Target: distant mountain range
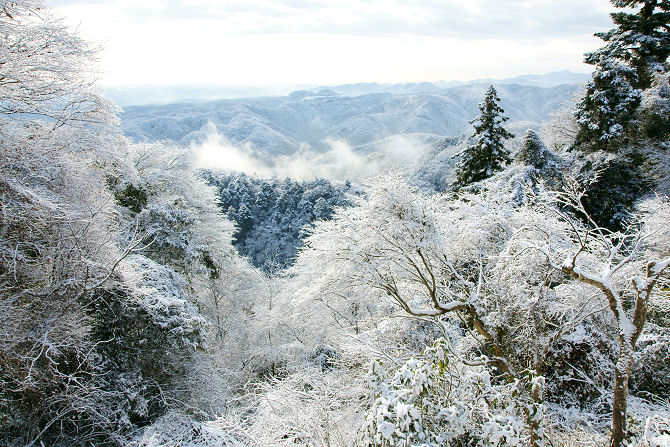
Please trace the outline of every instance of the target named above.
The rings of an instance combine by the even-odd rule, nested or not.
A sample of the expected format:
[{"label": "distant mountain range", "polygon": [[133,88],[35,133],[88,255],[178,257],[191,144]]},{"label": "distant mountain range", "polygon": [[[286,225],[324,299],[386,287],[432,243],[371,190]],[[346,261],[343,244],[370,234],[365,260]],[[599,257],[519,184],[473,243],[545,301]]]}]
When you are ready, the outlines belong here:
[{"label": "distant mountain range", "polygon": [[[469,122],[479,114],[478,107],[490,82],[482,82],[444,88],[432,83],[383,85],[379,84],[358,84],[296,91],[287,96],[233,99],[160,105],[129,106],[121,115],[124,131],[132,140],[143,141],[166,140],[186,145],[204,140],[213,129],[235,144],[251,147],[268,157],[279,154],[288,155],[306,147],[316,151],[327,151],[329,138],[345,140],[360,152],[374,152],[376,143],[395,135],[410,135],[428,141],[449,136],[456,136],[468,131]],[[526,128],[550,118],[552,113],[571,100],[579,92],[582,83],[561,83],[547,88],[543,85],[577,78],[582,75],[566,72],[540,76],[532,75],[515,78],[521,82],[540,84],[544,86],[514,84],[511,80],[493,81],[497,88],[511,128]]]},{"label": "distant mountain range", "polygon": [[506,84],[514,84],[547,88],[570,84],[585,84],[590,78],[590,74],[577,73],[566,71],[559,71],[546,74],[532,74],[503,79],[483,78],[465,82],[461,81],[440,81],[432,82],[387,84],[371,83],[365,83],[349,84],[332,87],[323,87],[312,90],[316,91],[323,90],[349,96],[356,96],[374,93],[410,94],[425,93],[441,93],[444,89],[468,85],[487,84],[501,85]]},{"label": "distant mountain range", "polygon": [[108,86],[104,87],[105,94],[121,106],[126,107],[135,105],[164,104],[180,102],[202,102],[223,99],[228,99],[273,96],[283,96],[293,91],[302,89],[311,91],[330,90],[335,93],[348,96],[357,96],[374,93],[410,94],[419,93],[439,93],[442,89],[472,84],[513,84],[534,86],[547,88],[565,84],[584,84],[591,76],[587,74],[564,71],[558,71],[546,74],[533,74],[501,79],[485,78],[468,81],[445,81],[389,84],[373,83],[362,83],[334,86],[296,85],[255,87],[251,86],[203,85],[140,85]]}]

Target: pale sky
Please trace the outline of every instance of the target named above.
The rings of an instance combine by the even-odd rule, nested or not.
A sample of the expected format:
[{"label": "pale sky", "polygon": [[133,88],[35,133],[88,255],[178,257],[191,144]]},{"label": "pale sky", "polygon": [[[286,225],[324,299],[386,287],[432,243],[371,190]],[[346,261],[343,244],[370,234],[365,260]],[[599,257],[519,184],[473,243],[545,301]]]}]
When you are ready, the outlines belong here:
[{"label": "pale sky", "polygon": [[590,67],[582,63],[583,53],[599,47],[602,43],[592,34],[612,27],[608,13],[614,9],[607,0],[244,0],[47,0],[68,23],[78,27],[79,34],[102,45],[101,68],[103,84],[127,84],[326,85],[360,82],[409,82],[447,80],[466,80],[484,77],[499,78],[561,70],[589,72]]}]

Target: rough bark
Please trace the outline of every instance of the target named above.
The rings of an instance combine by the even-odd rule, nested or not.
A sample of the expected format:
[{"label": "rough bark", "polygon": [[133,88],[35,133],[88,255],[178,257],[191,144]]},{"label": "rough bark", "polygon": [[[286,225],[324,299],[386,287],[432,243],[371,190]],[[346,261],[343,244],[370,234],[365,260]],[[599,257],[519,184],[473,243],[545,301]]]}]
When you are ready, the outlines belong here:
[{"label": "rough bark", "polygon": [[626,424],[628,385],[631,372],[633,360],[632,354],[634,350],[634,347],[622,340],[619,358],[615,370],[614,393],[613,397],[612,418],[612,432],[610,442],[610,447],[618,447],[622,445],[626,434]]}]

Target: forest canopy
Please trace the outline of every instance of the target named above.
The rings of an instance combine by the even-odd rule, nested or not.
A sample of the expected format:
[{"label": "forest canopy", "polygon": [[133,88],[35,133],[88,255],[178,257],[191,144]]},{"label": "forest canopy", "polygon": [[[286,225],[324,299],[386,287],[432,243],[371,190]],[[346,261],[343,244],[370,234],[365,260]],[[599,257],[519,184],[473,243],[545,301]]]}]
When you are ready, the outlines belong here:
[{"label": "forest canopy", "polygon": [[585,58],[595,68],[581,99],[546,122],[515,136],[505,127],[506,117],[494,85],[485,94],[471,134],[437,142],[412,173],[385,172],[362,183],[257,178],[241,173],[201,171],[192,149],[162,142],[131,142],[121,131],[117,107],[95,88],[96,49],[75,35],[39,0],[0,1],[0,444],[11,446],[199,446],[582,446],[670,446],[670,130],[669,39],[670,3],[666,0],[614,0],[613,29],[599,34],[605,45]]}]

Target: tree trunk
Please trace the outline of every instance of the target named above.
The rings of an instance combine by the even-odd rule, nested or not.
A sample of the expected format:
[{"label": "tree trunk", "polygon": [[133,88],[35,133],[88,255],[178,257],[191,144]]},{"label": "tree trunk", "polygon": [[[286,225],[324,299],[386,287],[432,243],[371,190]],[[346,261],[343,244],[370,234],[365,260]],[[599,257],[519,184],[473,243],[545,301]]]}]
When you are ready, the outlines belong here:
[{"label": "tree trunk", "polygon": [[612,414],[612,431],[610,443],[610,447],[620,447],[623,443],[626,433],[627,398],[628,392],[628,385],[632,367],[633,359],[632,355],[634,348],[628,344],[622,341],[619,358],[616,365],[615,372],[614,390]]},{"label": "tree trunk", "polygon": [[[529,418],[530,442],[530,447],[544,447],[544,431],[542,425],[542,421],[537,418],[536,416],[531,414]],[[533,410],[537,410],[537,408],[533,408]]]},{"label": "tree trunk", "polygon": [[[545,447],[545,436],[543,424],[544,417],[542,404],[543,398],[544,379],[543,378],[539,381],[533,381],[530,383],[532,402],[527,415],[530,432],[530,447]],[[541,374],[536,373],[531,377],[534,379]]]}]

